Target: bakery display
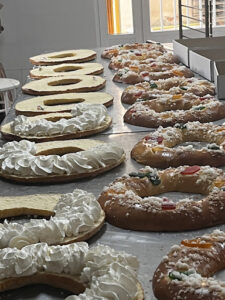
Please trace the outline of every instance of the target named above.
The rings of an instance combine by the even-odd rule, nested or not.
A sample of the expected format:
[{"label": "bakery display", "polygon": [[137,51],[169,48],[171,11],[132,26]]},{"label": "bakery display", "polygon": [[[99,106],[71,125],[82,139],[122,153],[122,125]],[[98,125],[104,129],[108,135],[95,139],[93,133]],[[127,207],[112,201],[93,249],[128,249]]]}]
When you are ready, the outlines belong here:
[{"label": "bakery display", "polygon": [[62,140],[78,138],[91,135],[96,134],[105,130],[111,125],[112,119],[108,114],[105,106],[101,104],[95,104],[79,103],[72,109],[70,113],[52,113],[40,115],[32,117],[28,117],[21,115],[17,116],[13,121],[2,125],[0,131],[4,139],[11,140],[17,140],[25,139],[37,142],[42,142],[56,140]]},{"label": "bakery display", "polygon": [[105,215],[95,198],[94,195],[83,190],[75,189],[74,192],[61,195],[42,194],[16,197],[0,197],[0,214],[2,219],[8,216],[28,215],[33,214],[38,216],[42,215],[50,217],[50,219],[40,219],[34,218],[23,224],[12,222],[8,223],[6,220],[0,227],[0,249],[5,248],[16,248],[20,249],[27,245],[41,243],[43,242],[49,245],[60,245],[83,241],[88,239],[101,229],[104,223]]},{"label": "bakery display", "polygon": [[119,251],[113,249],[108,246],[100,245],[90,248],[87,243],[79,243],[62,246],[49,246],[45,243],[29,245],[20,250],[13,248],[5,248],[0,253],[0,263],[4,271],[1,272],[0,287],[1,292],[37,283],[49,285],[58,288],[62,288],[78,295],[72,295],[66,298],[66,300],[79,299],[112,299],[135,300],[144,300],[144,295],[141,284],[138,281],[137,276],[138,262],[135,256]]},{"label": "bakery display", "polygon": [[160,97],[165,94],[173,95],[178,94],[182,94],[191,93],[197,96],[202,97],[208,95],[215,95],[215,85],[207,80],[201,80],[197,78],[191,77],[193,78],[177,77],[174,77],[166,79],[160,79],[156,81],[144,82],[129,86],[123,91],[121,98],[121,102],[128,104],[133,104],[136,100],[140,99],[146,100],[153,99],[157,97]]},{"label": "bakery display", "polygon": [[[208,165],[216,167],[225,166],[225,125],[216,125],[212,123],[189,122],[185,124],[177,124],[173,127],[168,127],[166,128],[160,127],[155,131],[148,134],[134,146],[131,152],[131,157],[141,164],[148,165],[158,168],[177,167],[184,164],[193,165]],[[189,144],[185,146],[182,145],[188,142],[199,142],[208,143],[198,150]]]},{"label": "bakery display", "polygon": [[36,143],[25,140],[21,140],[20,142],[9,142],[3,145],[0,149],[0,176],[6,179],[18,182],[31,183],[50,183],[71,181],[83,178],[95,176],[107,171],[119,165],[124,161],[125,157],[123,149],[118,145],[111,143],[107,143],[97,140],[83,139],[81,140],[56,141],[34,144]]},{"label": "bakery display", "polygon": [[[0,226],[0,261],[2,252],[11,254],[13,247],[22,248],[21,253],[39,246],[37,258],[42,263],[43,242],[53,260],[46,256],[53,270],[57,268],[61,281],[58,285],[59,275],[51,275],[44,262],[44,271],[38,264],[37,273],[21,276],[10,273],[6,280],[11,283],[11,279],[16,277],[9,289],[36,282],[45,283],[51,280],[53,285],[74,288],[76,284],[71,280],[69,271],[64,273],[58,263],[58,258],[63,264],[63,269],[68,270],[66,254],[60,255],[62,248],[68,253],[70,248],[63,248],[62,244],[85,240],[97,232],[102,226],[105,214],[108,222],[127,231],[107,225],[90,242],[104,242],[108,245],[117,245],[118,249],[130,248],[134,254],[138,254],[141,264],[141,274],[140,279],[146,290],[145,297],[150,298],[149,281],[161,256],[159,251],[165,251],[166,244],[171,240],[175,242],[182,233],[171,233],[205,228],[225,224],[225,183],[224,170],[214,168],[224,166],[224,126],[207,122],[225,118],[224,104],[215,99],[215,86],[208,81],[195,78],[190,70],[181,65],[173,54],[168,52],[160,45],[144,44],[116,46],[104,51],[103,56],[111,57],[111,61],[101,60],[105,71],[104,78],[98,77],[95,72],[102,72],[103,68],[101,64],[76,62],[80,53],[71,51],[65,51],[30,58],[38,67],[32,70],[30,75],[34,79],[23,87],[23,92],[37,96],[16,104],[16,112],[19,116],[15,118],[11,113],[1,128],[2,136],[14,141],[9,143],[2,142],[0,150],[0,176],[2,180],[2,187],[10,188],[10,191],[2,189],[2,195],[32,194],[38,193],[38,195],[15,197],[0,197],[0,203],[5,207],[0,213],[3,218],[14,217],[9,221],[5,220]],[[77,293],[85,293],[78,296],[70,296],[67,300],[96,298],[113,299],[143,299],[144,295],[141,286],[137,281],[129,283],[131,277],[126,266],[126,275],[117,275],[120,268],[113,259],[113,267],[101,269],[94,267],[93,276],[90,270],[84,267],[89,277],[84,279],[84,273],[79,273],[78,277],[84,286]],[[100,140],[70,140],[92,134],[99,133],[110,126],[111,122],[105,107],[112,104],[113,98],[110,94],[94,92],[105,86],[105,78],[109,78],[115,73],[115,81],[127,83],[138,83],[125,89],[121,97],[122,103],[133,104],[123,118],[128,124],[158,129],[152,131],[123,124],[121,118],[124,108],[120,101],[116,102],[114,107],[109,109],[110,115],[114,116],[114,129],[100,135]],[[128,159],[128,163],[106,174],[92,178],[117,166],[126,159],[121,143],[129,155],[132,147],[131,156],[135,161]],[[112,82],[107,87],[118,100],[123,86]],[[101,247],[101,254],[89,265],[99,268],[104,260],[104,251]],[[150,165],[138,171],[129,173],[138,163]],[[89,191],[76,190],[68,195],[50,194],[72,191],[75,187],[84,189]],[[13,218],[25,213],[25,222]],[[90,191],[96,195],[100,195],[97,203]],[[121,262],[121,258],[117,251],[116,262]],[[93,279],[96,284],[93,295],[92,286]],[[163,170],[152,169],[151,167],[168,168]],[[181,291],[176,297],[185,298]],[[26,291],[21,290],[22,297],[26,297]],[[99,276],[104,279],[100,282],[95,281]],[[7,269],[4,261],[2,274]],[[114,275],[120,285],[114,284]],[[85,75],[75,76],[80,72],[85,72]],[[29,98],[24,94],[19,100]],[[106,261],[110,260],[110,256],[107,252]],[[161,299],[167,300],[166,292]],[[169,278],[174,280],[174,274],[170,274]],[[193,233],[184,233],[185,238]],[[72,259],[69,266],[74,269]],[[27,214],[34,214],[31,220]],[[106,143],[102,141],[112,141],[115,143]],[[133,233],[129,230],[143,231]],[[49,245],[58,245],[55,249]],[[104,64],[109,63],[109,70]],[[13,265],[19,266],[14,260]],[[156,250],[159,254],[156,260]],[[73,248],[73,255],[77,257]]]},{"label": "bakery display", "polygon": [[88,75],[101,74],[103,71],[103,67],[101,64],[97,63],[81,63],[77,64],[65,63],[63,64],[47,66],[40,66],[37,68],[32,69],[29,74],[31,78],[37,79],[50,77],[61,76],[65,76]]},{"label": "bakery display", "polygon": [[135,84],[137,83],[146,81],[149,82],[153,80],[165,79],[173,77],[177,77],[177,76],[189,78],[194,76],[193,72],[189,69],[184,66],[172,65],[172,68],[168,70],[164,71],[152,71],[153,68],[152,68],[148,65],[141,64],[143,65],[135,66],[131,66],[120,69],[114,74],[113,81],[121,83],[131,84]]},{"label": "bakery display", "polygon": [[23,114],[21,115],[31,116],[52,113],[58,113],[69,112],[73,109],[75,104],[83,103],[94,104],[101,104],[107,107],[113,104],[113,97],[109,94],[101,92],[90,92],[88,93],[71,93],[59,94],[44,96],[39,96],[22,101],[15,104],[15,110],[17,115]]},{"label": "bakery display", "polygon": [[202,97],[195,96],[194,94],[177,94],[173,95],[162,95],[161,97],[151,100],[143,100],[137,102],[130,107],[126,112],[124,116],[124,121],[130,124],[150,128],[156,128],[160,126],[166,127],[175,125],[177,123],[186,123],[190,121],[198,121],[202,123],[214,121],[219,120],[225,118],[225,105],[224,103],[209,95]]},{"label": "bakery display", "polygon": [[106,80],[101,77],[97,76],[85,75],[81,75],[79,76],[65,76],[51,77],[38,80],[34,80],[26,84],[22,87],[22,91],[27,94],[34,95],[47,95],[65,93],[77,92],[81,92],[96,91],[102,89],[105,85]]},{"label": "bakery display", "polygon": [[75,63],[88,61],[92,60],[96,58],[96,52],[92,50],[84,49],[78,49],[76,50],[70,50],[54,52],[49,53],[45,53],[35,56],[29,58],[29,60],[32,64],[37,65],[52,65],[64,63]]},{"label": "bakery display", "polygon": [[212,232],[212,233],[199,236],[190,240],[185,239],[181,241],[181,243],[172,246],[170,252],[165,256],[155,271],[153,279],[153,291],[158,300],[172,300],[181,298],[188,300],[223,300],[225,295],[224,288],[224,281],[215,278],[214,274],[225,268],[224,261],[224,249],[225,233],[217,229]]},{"label": "bakery display", "polygon": [[109,59],[115,56],[117,56],[121,54],[122,53],[128,53],[134,50],[138,50],[144,52],[144,51],[155,52],[161,54],[162,54],[166,51],[163,45],[155,43],[134,43],[132,44],[128,44],[112,46],[107,48],[103,50],[102,55],[101,53],[102,58],[106,58]]},{"label": "bakery display", "polygon": [[[106,214],[106,220],[110,223],[121,228],[144,231],[179,231],[199,229],[225,223],[225,176],[223,170],[205,166],[201,166],[182,166],[176,169],[170,168],[162,171],[158,171],[149,167],[146,167],[138,172],[133,172],[123,177],[117,179],[103,190],[98,200]],[[168,192],[175,192],[198,193],[206,196],[202,199],[197,201],[190,198],[183,199],[176,203],[172,200],[165,197],[157,197],[157,195]]]}]

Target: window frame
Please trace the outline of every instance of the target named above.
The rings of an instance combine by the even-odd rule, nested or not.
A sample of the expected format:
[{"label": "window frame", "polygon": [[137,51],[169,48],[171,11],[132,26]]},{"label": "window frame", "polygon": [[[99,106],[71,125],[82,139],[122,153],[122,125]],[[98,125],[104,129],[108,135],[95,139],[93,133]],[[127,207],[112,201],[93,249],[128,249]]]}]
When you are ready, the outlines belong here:
[{"label": "window frame", "polygon": [[[118,44],[140,42],[151,40],[158,42],[172,42],[172,40],[179,38],[179,30],[151,31],[150,23],[150,19],[149,0],[132,0],[133,10],[133,18],[134,34],[122,34],[112,35],[108,34],[107,11],[106,0],[94,0],[96,5],[96,20],[98,30],[97,37],[98,41],[98,45],[102,47],[110,46]],[[213,36],[224,35],[225,26],[218,27],[213,27]],[[186,31],[187,36],[196,37],[204,37],[190,30]]]}]

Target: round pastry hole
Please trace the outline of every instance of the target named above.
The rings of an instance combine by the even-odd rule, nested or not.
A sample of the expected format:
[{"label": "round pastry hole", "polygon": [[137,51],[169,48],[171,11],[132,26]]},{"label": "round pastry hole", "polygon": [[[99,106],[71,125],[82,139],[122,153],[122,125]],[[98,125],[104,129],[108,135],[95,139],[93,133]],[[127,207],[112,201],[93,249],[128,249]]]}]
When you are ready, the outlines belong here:
[{"label": "round pastry hole", "polygon": [[188,147],[189,145],[190,149],[192,145],[193,149],[197,149],[199,150],[203,148],[204,146],[206,149],[209,143],[205,142],[196,142],[198,141],[194,142],[190,141],[191,142],[185,142],[177,145],[173,148],[186,147]]},{"label": "round pastry hole", "polygon": [[201,194],[197,194],[184,192],[180,193],[181,192],[167,192],[165,193],[161,193],[163,194],[156,195],[156,197],[165,198],[167,199],[168,198],[169,200],[175,202],[173,203],[178,203],[179,201],[184,199],[188,199],[196,201],[200,201],[201,199],[205,198],[205,195]]},{"label": "round pastry hole", "polygon": [[213,275],[217,281],[218,280],[225,281],[225,269],[223,269],[217,272]]},{"label": "round pastry hole", "polygon": [[49,56],[50,59],[59,58],[61,58],[72,57],[76,55],[73,53],[61,53],[63,54],[52,55],[54,56]]},{"label": "round pastry hole", "polygon": [[44,101],[44,105],[48,106],[63,105],[63,106],[65,105],[69,105],[75,103],[80,103],[85,101],[86,100],[81,98],[67,99],[63,99],[65,98],[60,99],[56,99],[52,98],[54,99],[49,99]]},{"label": "round pastry hole", "polygon": [[76,147],[71,147],[73,146],[69,147],[70,146],[66,147],[58,148],[53,148],[45,150],[41,150],[35,155],[37,156],[44,155],[48,156],[46,155],[57,155],[62,156],[69,153],[74,153],[84,151],[83,149]]},{"label": "round pastry hole", "polygon": [[10,290],[3,292],[1,292],[1,299],[13,300],[18,299],[39,299],[50,300],[54,299],[61,300],[65,300],[65,298],[71,295],[71,291],[64,289],[59,286],[57,288],[52,286],[50,282],[47,284],[35,283],[31,285],[26,285],[20,288],[14,289],[15,290]]},{"label": "round pastry hole", "polygon": [[71,85],[79,83],[82,80],[80,79],[61,79],[63,80],[59,80],[53,81],[48,83],[48,85],[53,86],[60,86]]},{"label": "round pastry hole", "polygon": [[82,67],[76,66],[66,66],[62,67],[59,67],[54,69],[55,72],[60,72],[58,73],[63,72],[69,72],[76,71],[82,69]]}]

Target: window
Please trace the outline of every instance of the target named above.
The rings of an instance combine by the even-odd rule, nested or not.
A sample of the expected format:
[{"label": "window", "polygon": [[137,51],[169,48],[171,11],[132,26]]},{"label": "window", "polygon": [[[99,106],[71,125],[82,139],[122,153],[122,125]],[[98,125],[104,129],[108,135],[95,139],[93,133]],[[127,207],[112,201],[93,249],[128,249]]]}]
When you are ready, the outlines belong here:
[{"label": "window", "polygon": [[130,0],[107,0],[107,9],[108,29],[108,33],[111,34],[131,34],[134,32],[133,27],[133,20],[132,1]]},{"label": "window", "polygon": [[[146,40],[153,40],[157,41],[170,42],[174,39],[179,38],[178,28],[179,24],[179,17],[178,0],[96,0],[98,7],[98,16],[100,20],[99,28],[100,44],[102,46],[107,46],[122,43],[142,42]],[[204,10],[205,0],[182,0],[187,7],[182,7],[183,23],[187,30],[187,36],[194,37],[204,36],[198,32],[204,27]],[[224,35],[225,17],[225,0],[208,0],[212,5],[212,23],[214,27],[213,35]],[[189,27],[197,29],[194,33],[188,30]]]}]

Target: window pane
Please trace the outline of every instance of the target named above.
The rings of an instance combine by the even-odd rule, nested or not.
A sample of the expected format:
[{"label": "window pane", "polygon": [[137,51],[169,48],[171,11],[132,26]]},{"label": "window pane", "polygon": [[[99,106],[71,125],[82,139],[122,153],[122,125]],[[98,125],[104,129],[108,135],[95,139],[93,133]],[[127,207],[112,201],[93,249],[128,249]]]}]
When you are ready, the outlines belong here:
[{"label": "window pane", "polygon": [[131,34],[134,32],[133,27],[133,17],[132,4],[132,0],[107,0],[107,7],[108,27],[108,33],[111,34]]},{"label": "window pane", "polygon": [[225,4],[224,0],[216,0],[216,5],[215,3],[216,9],[216,25],[218,26],[225,25]]},{"label": "window pane", "polygon": [[157,0],[159,1],[150,0],[149,6],[150,8],[150,18],[151,30],[153,31],[157,31],[162,30],[161,23],[160,5],[160,2],[162,1]]},{"label": "window pane", "polygon": [[177,0],[159,0],[157,1],[153,0],[149,0],[150,13],[150,17],[151,31],[153,31],[174,30],[178,25],[178,17]]}]

